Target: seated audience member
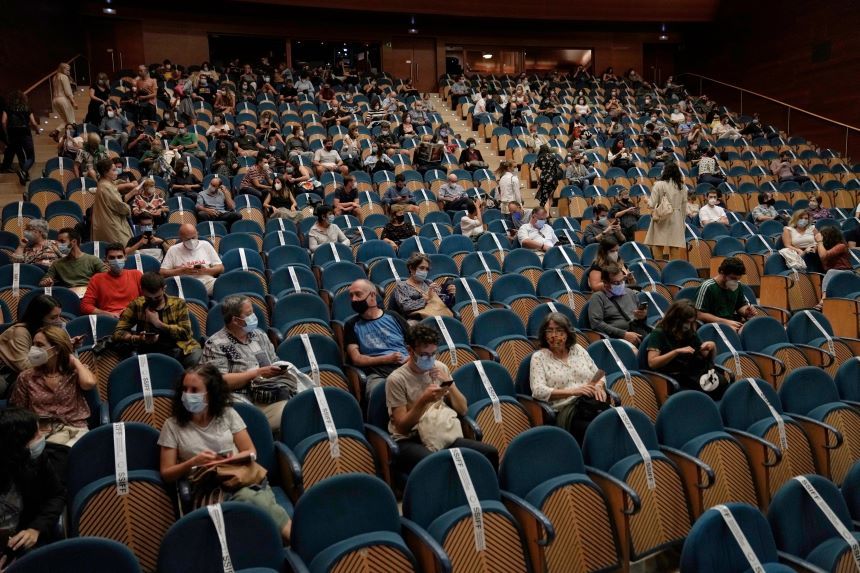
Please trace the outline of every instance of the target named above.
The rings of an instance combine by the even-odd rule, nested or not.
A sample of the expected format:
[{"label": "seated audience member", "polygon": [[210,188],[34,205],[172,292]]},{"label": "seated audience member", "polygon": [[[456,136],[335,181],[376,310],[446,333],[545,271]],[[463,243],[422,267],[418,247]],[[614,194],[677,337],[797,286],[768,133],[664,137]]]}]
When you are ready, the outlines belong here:
[{"label": "seated audience member", "polygon": [[620,244],[625,242],[626,238],[618,221],[614,219],[610,220],[608,216],[608,208],[603,204],[596,204],[593,208],[593,222],[586,227],[582,239],[584,244],[598,243],[605,238],[613,237]]},{"label": "seated audience member", "polygon": [[212,294],[216,277],[224,271],[224,267],[214,247],[208,241],[200,240],[196,227],[191,224],[182,224],[179,230],[179,241],[168,249],[161,266],[161,275],[168,277],[183,275],[188,275],[202,282],[206,288],[208,294]]},{"label": "seated audience member", "polygon": [[260,408],[266,416],[273,430],[280,429],[281,417],[287,399],[296,393],[298,384],[293,370],[282,368],[274,347],[263,330],[258,327],[258,322],[251,300],[242,295],[229,295],[220,303],[224,327],[207,339],[203,353],[203,362],[214,366],[223,376],[230,391]]},{"label": "seated audience member", "polygon": [[778,159],[774,159],[770,164],[769,168],[772,174],[777,177],[780,183],[789,181],[793,181],[801,184],[810,180],[808,176],[795,174],[795,171],[799,168],[792,165],[790,152],[786,151],[782,151]]},{"label": "seated audience member", "polygon": [[198,195],[202,188],[201,183],[194,174],[187,163],[183,159],[176,160],[175,168],[176,174],[172,179],[170,185],[170,192],[172,197],[185,197],[196,203]]},{"label": "seated audience member", "polygon": [[214,177],[209,183],[205,190],[197,195],[195,208],[197,212],[197,217],[199,221],[219,221],[224,222],[229,232],[232,224],[242,218],[240,214],[235,211],[235,204],[228,189],[223,184],[219,177]]},{"label": "seated audience member", "polygon": [[700,206],[697,201],[694,192],[691,191],[687,193],[686,209],[685,207],[686,217],[686,223],[692,223],[695,216],[697,216],[700,210]]},{"label": "seated audience member", "polygon": [[[830,280],[835,276],[843,272],[852,272],[852,268],[848,246],[840,229],[834,225],[826,225],[819,231],[815,231],[816,248],[825,274],[821,284],[821,292],[825,293]],[[815,309],[820,310],[821,304],[820,302]]]},{"label": "seated audience member", "polygon": [[454,316],[450,309],[455,301],[456,287],[453,281],[446,281],[444,288],[427,279],[431,264],[429,257],[421,253],[412,254],[406,264],[410,276],[405,280],[398,282],[393,292],[394,302],[394,308],[402,315],[409,319],[419,320],[433,316]]},{"label": "seated audience member", "polygon": [[139,234],[131,238],[126,245],[125,250],[126,256],[131,256],[137,253],[143,254],[154,257],[160,262],[163,260],[165,243],[162,239],[154,235],[154,221],[150,215],[144,214],[138,220],[137,230]]},{"label": "seated audience member", "polygon": [[248,168],[240,184],[240,190],[238,194],[245,194],[252,195],[262,200],[270,191],[272,182],[270,178],[270,169],[268,156],[264,154],[257,155],[255,164]]},{"label": "seated audience member", "polygon": [[630,200],[629,189],[620,189],[618,196],[618,200],[611,208],[608,214],[609,217],[615,219],[618,223],[626,241],[631,241],[635,240],[635,232],[637,228],[640,214],[639,208]]},{"label": "seated audience member", "polygon": [[458,178],[456,174],[452,173],[448,175],[446,183],[440,186],[438,195],[438,199],[442,202],[444,211],[452,211],[465,210],[468,201],[470,200],[464,188],[458,182]]},{"label": "seated audience member", "polygon": [[[165,421],[158,442],[161,448],[160,471],[165,482],[171,483],[189,476],[193,468],[218,460],[226,453],[226,458],[257,453],[242,417],[233,409],[228,385],[215,367],[208,363],[189,370],[179,379],[173,399],[173,415]],[[270,516],[277,525],[285,542],[289,541],[291,522],[287,513],[277,502],[265,477],[258,484],[244,487],[230,494],[230,500],[253,504]],[[193,491],[194,499],[199,502],[209,491]]]},{"label": "seated audience member", "polygon": [[809,199],[807,211],[809,215],[812,224],[814,225],[818,222],[824,219],[828,219],[833,217],[831,210],[824,207],[823,208],[821,195],[817,194]]},{"label": "seated audience member", "polygon": [[272,190],[263,201],[263,206],[270,218],[280,218],[292,220],[296,224],[304,218],[304,214],[302,210],[297,209],[297,203],[293,193],[283,176],[279,176],[274,180]]},{"label": "seated audience member", "polygon": [[775,204],[775,200],[770,192],[758,193],[758,205],[754,207],[751,213],[752,218],[756,223],[760,223],[771,220],[780,220],[780,215],[774,206]]},{"label": "seated audience member", "polygon": [[334,216],[332,207],[323,204],[318,206],[315,212],[317,221],[310,229],[308,233],[308,242],[311,253],[315,252],[321,245],[329,243],[340,243],[346,245],[350,245],[350,240],[346,237],[342,231],[334,222]]},{"label": "seated audience member", "polygon": [[527,214],[520,201],[509,201],[507,204],[507,216],[506,218],[515,232],[530,218],[530,212]]},{"label": "seated audience member", "polygon": [[603,290],[596,291],[590,299],[588,317],[591,328],[612,338],[622,338],[637,347],[643,338],[650,330],[645,321],[648,311],[640,306],[637,292],[626,288],[627,277],[625,273],[617,263],[610,263],[601,270]]},{"label": "seated audience member", "polygon": [[49,443],[72,447],[88,430],[87,422],[90,415],[90,410],[84,393],[96,387],[97,381],[93,373],[75,356],[72,341],[66,331],[59,326],[44,326],[33,336],[33,345],[27,353],[31,368],[20,373],[10,396],[10,405],[33,411],[39,418],[40,431]]},{"label": "seated audience member", "polygon": [[115,104],[111,103],[105,107],[106,112],[99,125],[99,133],[106,144],[112,141],[116,141],[122,150],[125,150],[128,142],[128,132],[130,123],[121,110],[118,111]]},{"label": "seated audience member", "polygon": [[466,208],[466,213],[461,217],[460,222],[461,233],[465,236],[475,240],[484,232],[481,210],[480,204],[476,204],[475,202],[469,201]]},{"label": "seated audience member", "polygon": [[700,222],[702,226],[712,223],[720,223],[724,225],[729,224],[726,212],[719,204],[718,192],[714,189],[707,192],[707,204],[701,207],[698,212]]},{"label": "seated audience member", "polygon": [[[425,444],[419,429],[419,422],[430,408],[452,409],[458,416],[465,415],[468,407],[466,399],[456,386],[446,365],[436,359],[439,342],[439,333],[429,326],[417,324],[406,332],[406,362],[389,374],[385,387],[386,403],[390,417],[389,431],[399,448],[398,462],[402,471],[408,472],[432,452]],[[445,447],[452,448],[470,448],[486,456],[494,468],[498,468],[499,454],[495,447],[486,443],[459,437]]]},{"label": "seated audience member", "polygon": [[382,299],[372,283],[364,279],[353,281],[348,290],[352,308],[356,315],[349,319],[344,327],[344,342],[347,356],[352,365],[362,369],[367,375],[367,384],[365,391],[368,396],[376,385],[383,383],[392,372],[407,360],[408,356],[404,340],[409,325],[399,314],[389,311],[384,311],[379,304]]},{"label": "seated audience member", "polygon": [[476,147],[476,143],[473,138],[469,138],[466,142],[467,147],[461,152],[458,162],[461,167],[469,171],[474,171],[487,168],[487,164],[484,160],[480,151]]},{"label": "seated audience member", "polygon": [[797,253],[805,261],[807,272],[823,272],[820,257],[818,256],[815,238],[815,228],[810,223],[810,218],[806,210],[798,209],[793,214],[789,222],[783,230],[782,235],[783,246]]},{"label": "seated audience member", "polygon": [[19,263],[35,264],[47,267],[59,258],[67,255],[68,251],[62,252],[56,242],[48,239],[49,228],[46,219],[32,219],[25,224],[22,238],[12,257],[12,262]]},{"label": "seated audience member", "polygon": [[576,344],[575,330],[566,316],[553,311],[546,316],[539,329],[538,340],[541,348],[531,355],[529,379],[532,396],[538,400],[548,402],[557,413],[555,424],[569,431],[581,445],[588,424],[599,412],[609,408],[604,376],[597,376],[600,371],[586,350]]},{"label": "seated audience member", "polygon": [[689,300],[681,299],[672,303],[659,323],[647,339],[647,364],[649,369],[669,376],[675,379],[683,389],[702,390],[698,380],[710,366],[715,355],[716,345],[711,341],[703,342],[696,332],[697,309]]},{"label": "seated audience member", "polygon": [[167,295],[164,288],[165,284],[164,277],[155,272],[143,273],[140,284],[142,295],[132,301],[121,314],[113,335],[113,343],[120,343],[119,352],[124,353],[133,350],[139,354],[159,353],[167,355],[179,361],[187,369],[200,362],[201,352],[199,343],[194,339],[190,315],[184,299]]},{"label": "seated audience member", "polygon": [[186,123],[179,121],[177,133],[172,139],[169,144],[171,149],[182,155],[191,155],[196,157],[202,161],[206,160],[206,154],[198,147],[198,137],[196,132],[188,129]]},{"label": "seated audience member", "polygon": [[97,133],[92,132],[88,133],[83,147],[79,150],[75,159],[74,165],[76,177],[88,177],[98,181],[96,166],[99,161],[107,158],[107,151],[101,144],[101,139]]},{"label": "seated audience member", "polygon": [[109,272],[99,273],[91,278],[80,306],[81,314],[92,314],[118,317],[130,302],[141,295],[140,283],[142,271],[134,269],[125,269],[126,256],[124,247],[118,243],[111,243],[105,249],[105,260]]},{"label": "seated audience member", "polygon": [[405,215],[408,210],[407,206],[399,205],[392,205],[390,213],[391,217],[388,223],[384,227],[381,235],[381,239],[391,244],[394,248],[398,248],[402,241],[416,235],[415,229],[411,222],[406,220]]},{"label": "seated audience member", "polygon": [[419,209],[415,202],[413,195],[406,185],[405,177],[401,174],[396,174],[394,185],[387,189],[382,198],[382,204],[390,209],[396,205],[402,206],[404,211],[418,213]]},{"label": "seated audience member", "polygon": [[349,171],[348,167],[344,164],[338,152],[333,149],[333,142],[331,138],[326,138],[323,143],[323,147],[315,151],[312,164],[316,173],[317,177],[321,177],[324,172],[339,172],[344,176],[348,175]]},{"label": "seated audience member", "polygon": [[338,216],[346,214],[357,216],[359,207],[358,193],[356,187],[355,178],[351,176],[346,176],[343,180],[343,185],[338,188],[335,192],[333,204],[334,210],[334,214]]},{"label": "seated audience member", "polygon": [[698,183],[709,183],[715,187],[717,187],[725,181],[725,177],[720,171],[717,165],[717,161],[715,158],[716,153],[714,147],[709,147],[703,154],[702,158],[698,161]]},{"label": "seated audience member", "polygon": [[235,154],[239,157],[256,157],[258,153],[257,141],[253,134],[249,134],[246,124],[238,124],[238,132],[233,144]]},{"label": "seated audience member", "polygon": [[32,368],[29,353],[35,335],[42,327],[50,325],[59,326],[63,324],[61,316],[62,309],[59,301],[52,296],[41,294],[32,299],[17,322],[13,323],[0,334],[0,397],[5,396],[20,372]]},{"label": "seated audience member", "polygon": [[698,312],[697,319],[706,323],[722,323],[738,331],[746,319],[753,317],[756,313],[755,309],[747,299],[741,286],[740,279],[746,272],[744,264],[741,260],[735,257],[727,257],[720,263],[717,276],[703,282],[700,286],[696,296],[695,307]]},{"label": "seated audience member", "polygon": [[[57,234],[57,245],[61,252],[68,249],[67,254],[53,263],[40,281],[40,286],[62,286],[72,289],[81,296],[85,293],[86,287],[91,278],[96,274],[106,270],[103,261],[96,256],[85,253],[80,249],[81,239],[80,231],[73,228],[63,228]],[[64,244],[70,247],[59,247]]]},{"label": "seated audience member", "polygon": [[528,222],[521,225],[517,232],[517,237],[522,247],[536,251],[541,254],[549,250],[557,244],[558,240],[552,227],[546,224],[547,215],[547,211],[544,207],[540,206],[533,209]]},{"label": "seated audience member", "polygon": [[19,407],[0,410],[0,476],[0,499],[4,499],[4,508],[0,515],[3,519],[3,531],[0,537],[5,555],[0,560],[4,569],[14,559],[36,546],[39,542],[49,538],[56,529],[59,518],[64,513],[66,492],[62,482],[63,478],[45,453],[45,439],[39,429],[37,415]]},{"label": "seated audience member", "polygon": [[151,215],[156,225],[160,225],[166,221],[169,210],[167,203],[161,190],[157,189],[153,180],[147,178],[142,181],[142,187],[135,193],[133,198],[130,202],[131,215],[134,220],[138,220],[142,214],[146,214]]},{"label": "seated audience member", "polygon": [[[844,237],[850,249],[853,249],[860,245],[860,225],[856,225],[851,229],[844,233]],[[855,216],[856,218],[860,219],[860,209]]]}]

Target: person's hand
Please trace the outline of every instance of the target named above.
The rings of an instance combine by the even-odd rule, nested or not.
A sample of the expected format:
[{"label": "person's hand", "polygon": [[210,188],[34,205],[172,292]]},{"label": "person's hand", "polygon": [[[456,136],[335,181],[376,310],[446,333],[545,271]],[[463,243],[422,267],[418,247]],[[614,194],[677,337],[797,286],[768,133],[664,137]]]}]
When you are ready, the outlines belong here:
[{"label": "person's hand", "polygon": [[424,391],[417,401],[423,404],[428,404],[442,399],[447,394],[447,388],[443,388],[436,383],[432,383],[426,387]]},{"label": "person's hand", "polygon": [[24,529],[8,539],[7,546],[14,551],[29,549],[33,547],[37,543],[39,536],[39,531],[35,529]]},{"label": "person's hand", "polygon": [[636,320],[643,320],[648,317],[647,316],[647,310],[645,309],[638,309],[634,310],[633,315]]},{"label": "person's hand", "polygon": [[454,296],[456,293],[456,286],[452,283],[447,286],[446,290],[449,295]]},{"label": "person's hand", "polygon": [[747,318],[751,318],[755,316],[757,312],[755,308],[751,305],[747,305],[742,309],[743,313],[743,315]]},{"label": "person's hand", "polygon": [[161,321],[157,311],[152,310],[148,308],[145,311],[145,318],[148,323],[156,327],[156,328],[160,328],[164,326],[163,322]]},{"label": "person's hand", "polygon": [[[79,335],[71,338],[71,342],[73,346],[73,348],[78,348],[83,344],[85,337],[84,335]],[[69,355],[72,357],[75,355]]]},{"label": "person's hand", "polygon": [[263,378],[265,379],[272,378],[281,374],[283,370],[276,366],[271,365],[267,366],[262,366],[257,368],[255,377]]},{"label": "person's hand", "polygon": [[690,355],[694,353],[695,349],[691,346],[683,346],[685,347],[680,347],[674,350],[675,354],[686,355]]},{"label": "person's hand", "polygon": [[582,384],[571,389],[571,396],[587,396],[594,397],[595,389],[594,385],[588,384]]},{"label": "person's hand", "polygon": [[607,396],[605,388],[605,382],[603,379],[592,385],[593,393],[593,397],[597,400],[603,402],[607,402]]},{"label": "person's hand", "polygon": [[53,279],[49,277],[44,277],[44,278],[40,280],[39,285],[44,287],[48,286],[52,286],[54,283]]},{"label": "person's hand", "polygon": [[216,453],[208,449],[204,450],[195,456],[190,460],[192,466],[196,466],[203,465],[219,459]]},{"label": "person's hand", "polygon": [[437,284],[435,283],[431,283],[429,290],[436,292],[438,295],[441,291],[441,287]]},{"label": "person's hand", "polygon": [[386,358],[387,363],[396,364],[401,364],[405,361],[405,357],[399,352],[394,352],[387,355]]},{"label": "person's hand", "polygon": [[712,341],[707,341],[702,343],[701,350],[702,354],[707,354],[712,352],[716,350],[716,346],[714,342]]},{"label": "person's hand", "polygon": [[638,347],[641,341],[641,336],[635,332],[629,331],[623,335],[623,339],[632,344]]},{"label": "person's hand", "polygon": [[743,325],[741,322],[737,321],[730,320],[726,320],[722,323],[736,331],[739,331]]}]

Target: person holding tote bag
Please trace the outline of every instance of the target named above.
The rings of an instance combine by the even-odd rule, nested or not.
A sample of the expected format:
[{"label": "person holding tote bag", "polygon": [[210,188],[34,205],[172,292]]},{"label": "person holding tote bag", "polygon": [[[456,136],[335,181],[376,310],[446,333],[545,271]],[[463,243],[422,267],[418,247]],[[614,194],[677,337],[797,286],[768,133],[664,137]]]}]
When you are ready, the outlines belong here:
[{"label": "person holding tote bag", "polygon": [[666,164],[659,181],[654,184],[649,202],[652,212],[652,217],[644,242],[651,247],[656,257],[668,250],[670,251],[669,259],[686,259],[685,232],[686,197],[682,175],[677,164],[672,162]]}]

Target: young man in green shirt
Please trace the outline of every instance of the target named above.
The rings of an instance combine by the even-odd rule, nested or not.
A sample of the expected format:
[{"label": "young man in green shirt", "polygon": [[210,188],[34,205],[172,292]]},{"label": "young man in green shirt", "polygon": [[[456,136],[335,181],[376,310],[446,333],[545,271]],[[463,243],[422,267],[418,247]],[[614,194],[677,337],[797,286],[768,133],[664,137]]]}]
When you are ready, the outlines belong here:
[{"label": "young man in green shirt", "polygon": [[697,293],[695,304],[698,320],[707,323],[722,323],[738,331],[747,319],[755,316],[756,312],[751,303],[747,300],[741,287],[740,278],[746,273],[744,263],[736,257],[727,257],[719,266],[717,276],[707,280],[702,283]]},{"label": "young man in green shirt", "polygon": [[169,144],[171,149],[178,151],[181,155],[190,154],[202,160],[206,159],[205,153],[200,150],[198,146],[198,140],[197,135],[193,130],[189,131],[185,122],[179,122],[177,135],[173,137]]},{"label": "young man in green shirt", "polygon": [[107,271],[105,264],[99,257],[85,253],[80,249],[81,239],[80,232],[73,228],[63,228],[58,233],[56,242],[61,253],[68,253],[53,263],[39,283],[42,287],[51,286],[63,286],[78,292],[79,296],[83,296],[85,292],[90,279],[97,273]]}]

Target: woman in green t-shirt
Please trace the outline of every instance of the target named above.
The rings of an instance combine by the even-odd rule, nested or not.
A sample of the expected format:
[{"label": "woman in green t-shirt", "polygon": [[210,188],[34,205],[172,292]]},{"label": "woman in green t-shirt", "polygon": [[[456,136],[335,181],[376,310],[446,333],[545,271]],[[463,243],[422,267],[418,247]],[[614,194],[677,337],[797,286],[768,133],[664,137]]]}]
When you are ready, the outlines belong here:
[{"label": "woman in green t-shirt", "polygon": [[703,342],[696,333],[697,324],[696,320],[697,310],[689,300],[681,299],[671,304],[667,310],[664,317],[646,340],[647,358],[647,365],[649,369],[675,378],[682,388],[699,389],[698,379],[712,364],[716,346],[712,341]]}]

